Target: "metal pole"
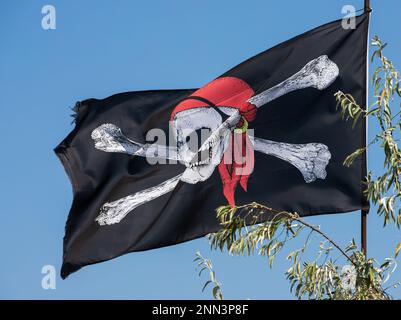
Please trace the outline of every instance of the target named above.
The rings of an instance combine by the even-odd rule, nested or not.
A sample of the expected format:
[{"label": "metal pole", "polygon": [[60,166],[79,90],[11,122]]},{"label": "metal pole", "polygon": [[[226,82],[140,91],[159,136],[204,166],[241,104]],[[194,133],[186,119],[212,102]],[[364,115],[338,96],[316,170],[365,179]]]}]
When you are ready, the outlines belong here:
[{"label": "metal pole", "polygon": [[367,217],[368,211],[366,210],[361,210],[361,247],[363,254],[364,252],[365,258],[367,255]]},{"label": "metal pole", "polygon": [[365,13],[368,12],[372,11],[371,10],[370,4],[370,0],[364,0],[364,9]]},{"label": "metal pole", "polygon": [[[368,210],[361,209],[361,247],[363,254],[364,252],[365,257],[367,257],[367,218]],[[367,13],[371,12],[372,10],[370,6],[370,0],[364,0],[364,12]],[[367,96],[366,99],[366,103],[367,105],[368,98]],[[368,83],[367,86],[366,90],[368,90]],[[368,64],[368,60],[367,58],[367,62]]]}]

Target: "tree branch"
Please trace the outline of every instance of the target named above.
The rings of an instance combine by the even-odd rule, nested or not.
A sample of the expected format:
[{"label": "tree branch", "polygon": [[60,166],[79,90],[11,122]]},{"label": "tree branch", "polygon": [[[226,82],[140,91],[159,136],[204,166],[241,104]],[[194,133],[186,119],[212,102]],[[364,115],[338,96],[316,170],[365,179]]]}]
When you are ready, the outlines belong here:
[{"label": "tree branch", "polygon": [[238,209],[247,209],[250,207],[254,209],[258,209],[263,211],[267,211],[275,214],[274,219],[281,215],[285,215],[291,220],[297,221],[306,227],[319,234],[335,247],[347,260],[355,266],[355,263],[349,255],[335,242],[328,236],[317,227],[308,223],[301,218],[298,213],[295,212],[293,213],[285,211],[279,211],[257,203],[252,203],[250,204],[246,204],[241,206],[237,206]]}]

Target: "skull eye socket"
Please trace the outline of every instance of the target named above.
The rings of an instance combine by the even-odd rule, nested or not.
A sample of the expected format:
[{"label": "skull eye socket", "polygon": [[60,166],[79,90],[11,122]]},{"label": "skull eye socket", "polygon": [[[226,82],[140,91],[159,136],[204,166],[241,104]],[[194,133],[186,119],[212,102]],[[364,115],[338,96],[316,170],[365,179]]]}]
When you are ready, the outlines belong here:
[{"label": "skull eye socket", "polygon": [[192,142],[195,142],[191,144],[195,148],[194,150],[190,149],[195,152],[196,152],[200,149],[204,142],[208,139],[211,134],[211,129],[207,127],[201,127],[203,128],[196,129],[191,135]]},{"label": "skull eye socket", "polygon": [[190,151],[196,152],[200,149],[203,144],[210,136],[212,132],[211,128],[205,127],[203,127],[198,129],[194,130],[187,134],[182,134],[181,136],[182,138],[181,143],[182,143],[186,144]]},{"label": "skull eye socket", "polygon": [[204,145],[205,141],[210,137],[211,133],[211,128],[203,127],[196,130],[191,134],[192,138],[191,142],[195,142],[189,144],[189,149],[196,155],[191,159],[190,166],[193,167],[204,165],[209,163],[212,156],[212,144]]}]

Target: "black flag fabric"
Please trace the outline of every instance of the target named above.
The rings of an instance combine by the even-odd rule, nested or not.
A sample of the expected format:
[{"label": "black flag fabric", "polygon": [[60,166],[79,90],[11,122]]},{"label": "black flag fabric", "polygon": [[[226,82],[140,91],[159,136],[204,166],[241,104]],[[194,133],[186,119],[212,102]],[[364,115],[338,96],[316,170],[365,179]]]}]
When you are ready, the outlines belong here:
[{"label": "black flag fabric", "polygon": [[[340,19],[319,27],[278,45],[247,60],[199,89],[141,91],[122,93],[100,100],[89,99],[76,104],[75,129],[54,149],[64,166],[73,186],[73,201],[66,225],[61,276],[65,277],[84,266],[111,259],[129,252],[146,250],[184,242],[218,230],[219,226],[215,210],[219,205],[258,202],[278,210],[296,211],[302,216],[348,212],[369,207],[363,196],[361,180],[366,176],[366,160],[363,156],[349,168],[342,165],[346,156],[365,145],[365,125],[362,120],[354,129],[339,116],[334,95],[339,90],[351,94],[361,106],[366,106],[366,69],[368,14],[356,17],[356,29],[343,29]],[[195,139],[199,144],[193,148]]]}]

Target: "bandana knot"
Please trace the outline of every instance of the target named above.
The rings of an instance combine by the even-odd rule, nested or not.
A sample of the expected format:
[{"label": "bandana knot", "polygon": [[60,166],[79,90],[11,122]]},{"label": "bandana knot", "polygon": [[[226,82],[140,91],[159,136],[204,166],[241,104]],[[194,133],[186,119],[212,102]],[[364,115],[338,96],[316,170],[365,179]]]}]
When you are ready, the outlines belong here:
[{"label": "bandana knot", "polygon": [[223,156],[218,168],[222,180],[223,188],[223,193],[230,205],[235,207],[235,190],[239,182],[244,191],[247,191],[247,185],[249,177],[253,170],[254,162],[254,152],[253,145],[248,134],[248,123],[254,120],[256,116],[257,108],[253,105],[247,102],[239,108],[241,119],[232,133],[231,132],[229,145]]}]

